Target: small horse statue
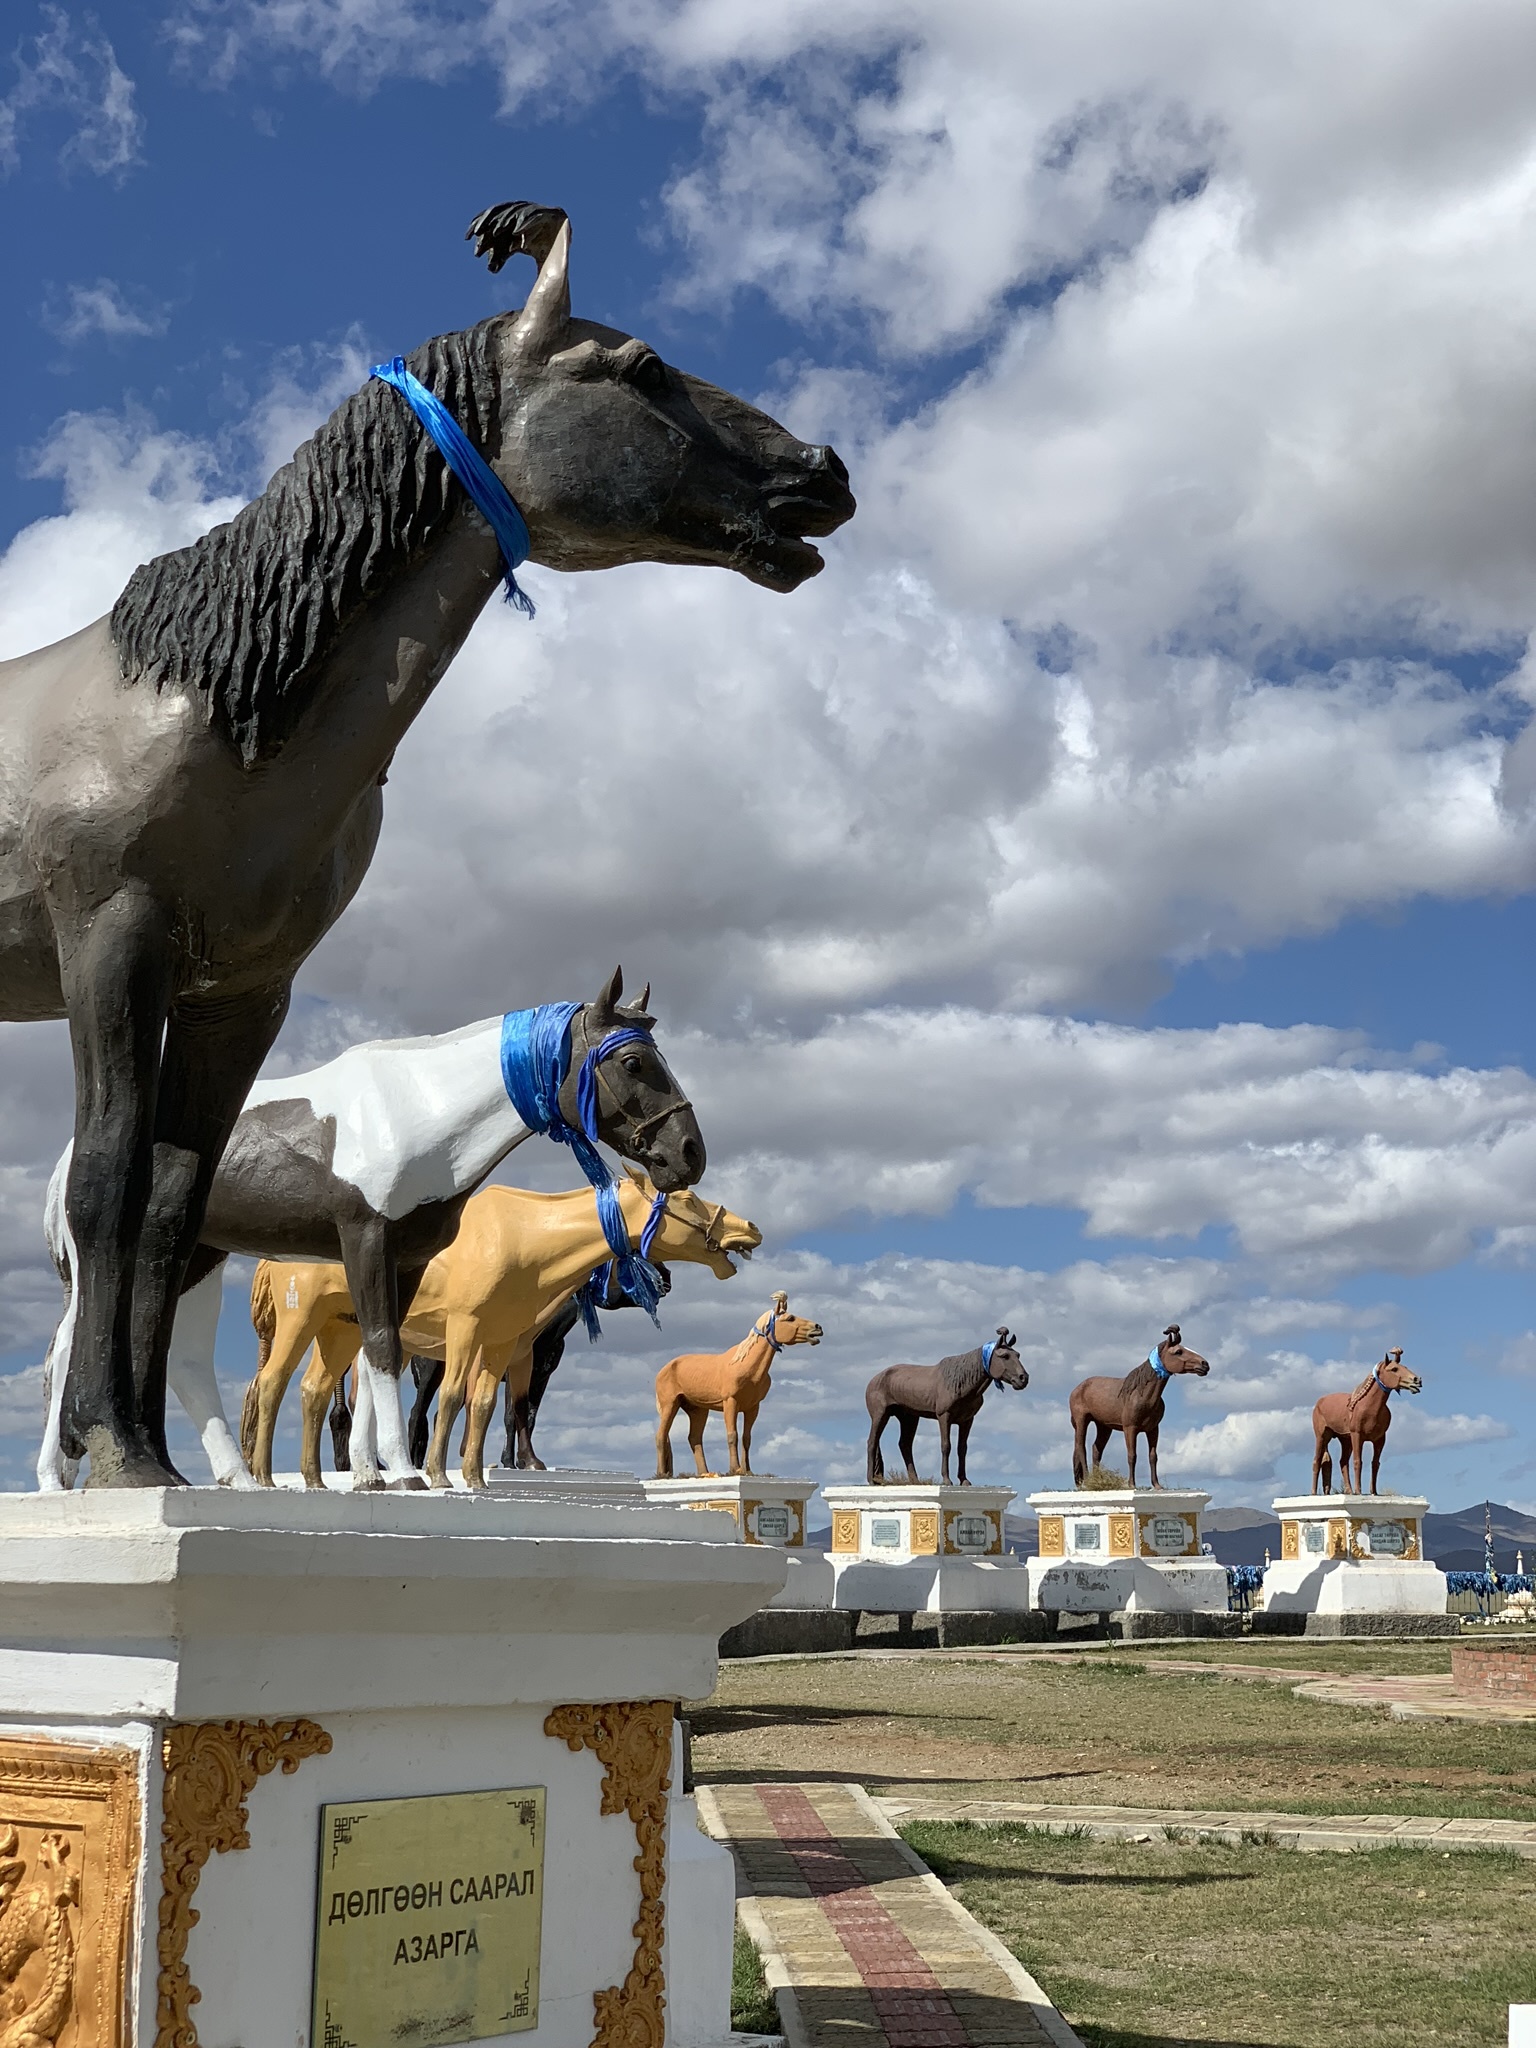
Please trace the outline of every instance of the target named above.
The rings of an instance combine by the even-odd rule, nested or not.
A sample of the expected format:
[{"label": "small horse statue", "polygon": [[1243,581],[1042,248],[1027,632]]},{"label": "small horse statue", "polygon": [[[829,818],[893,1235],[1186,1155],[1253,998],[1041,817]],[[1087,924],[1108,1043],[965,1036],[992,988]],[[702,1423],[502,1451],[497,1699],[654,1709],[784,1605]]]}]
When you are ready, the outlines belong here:
[{"label": "small horse statue", "polygon": [[1151,1486],[1159,1488],[1157,1455],[1160,1426],[1165,1414],[1164,1392],[1171,1375],[1189,1373],[1203,1377],[1209,1373],[1209,1362],[1183,1344],[1178,1324],[1168,1326],[1155,1351],[1121,1380],[1103,1376],[1089,1377],[1072,1390],[1069,1406],[1074,1430],[1073,1478],[1075,1486],[1082,1486],[1088,1474],[1086,1439],[1090,1424],[1096,1429],[1091,1470],[1098,1472],[1102,1455],[1112,1431],[1123,1430],[1127,1449],[1129,1485],[1135,1486],[1138,1439],[1146,1436]]},{"label": "small horse statue", "polygon": [[733,1350],[716,1354],[685,1354],[671,1360],[656,1376],[656,1397],[659,1419],[656,1441],[658,1478],[674,1477],[670,1431],[680,1409],[687,1414],[689,1440],[699,1478],[718,1476],[709,1472],[703,1441],[708,1415],[721,1412],[728,1442],[729,1476],[751,1474],[750,1451],[752,1432],[760,1407],[770,1389],[770,1371],[774,1360],[782,1350],[799,1344],[818,1345],[824,1333],[820,1324],[789,1314],[787,1295],[776,1291],[772,1307]]},{"label": "small horse statue", "polygon": [[[356,896],[380,836],[388,765],[498,586],[515,600],[518,563],[587,572],[643,561],[728,568],[769,591],[791,592],[824,566],[809,537],[829,535],[855,512],[846,471],[830,447],[808,445],[744,401],[666,364],[645,341],[571,314],[568,221],[563,210],[511,201],[480,213],[469,230],[494,272],[520,254],[539,266],[526,302],[384,365],[280,469],[257,500],[192,543],[137,567],[108,615],[0,670],[0,1018],[69,1020],[75,1059],[75,1139],[65,1201],[81,1283],[61,1415],[66,1455],[89,1458],[91,1486],[179,1485],[165,1439],[166,1374],[175,1310],[222,1152],[288,1008],[295,973]],[[387,1325],[389,1305],[362,1301],[369,1322]]]},{"label": "small horse statue", "polygon": [[872,1421],[867,1447],[867,1478],[870,1486],[887,1482],[879,1440],[892,1415],[898,1419],[898,1441],[909,1484],[921,1484],[912,1456],[919,1420],[936,1419],[940,1436],[942,1484],[950,1484],[951,1427],[957,1431],[958,1484],[967,1486],[966,1457],[970,1430],[989,1387],[996,1384],[1023,1390],[1030,1378],[1017,1353],[1015,1336],[999,1325],[995,1339],[967,1353],[947,1357],[929,1368],[900,1363],[884,1369],[869,1381],[864,1399]]},{"label": "small horse statue", "polygon": [[[408,1352],[447,1361],[425,1472],[432,1487],[450,1486],[446,1463],[453,1425],[468,1403],[470,1419],[462,1461],[462,1477],[471,1491],[485,1489],[483,1453],[502,1378],[512,1377],[516,1396],[529,1390],[535,1337],[559,1306],[591,1279],[601,1286],[611,1246],[593,1187],[547,1195],[493,1184],[469,1199],[454,1240],[428,1264],[402,1321],[400,1336]],[[253,1279],[251,1314],[259,1339],[258,1368],[246,1391],[241,1418],[241,1446],[258,1484],[272,1485],[272,1443],[284,1392],[313,1342],[317,1356],[303,1376],[300,1467],[306,1486],[320,1487],[320,1432],[336,1386],[350,1371],[361,1337],[344,1267],[330,1262],[262,1261]],[[630,1241],[645,1247],[633,1267],[680,1261],[706,1265],[720,1280],[735,1277],[733,1255],[750,1256],[762,1239],[752,1223],[686,1189],[667,1193],[630,1168],[612,1191]],[[371,1377],[361,1374],[353,1442],[370,1427]]]},{"label": "small horse statue", "polygon": [[1364,1448],[1369,1443],[1372,1453],[1370,1493],[1376,1496],[1380,1459],[1391,1420],[1389,1399],[1391,1392],[1421,1393],[1423,1380],[1402,1364],[1402,1348],[1392,1348],[1352,1393],[1334,1392],[1323,1395],[1315,1405],[1312,1416],[1315,1439],[1312,1493],[1332,1493],[1333,1464],[1329,1445],[1336,1439],[1339,1445],[1342,1491],[1358,1495],[1363,1492],[1362,1475]]},{"label": "small horse statue", "polygon": [[[237,1487],[251,1483],[222,1409],[213,1363],[226,1256],[340,1259],[362,1319],[361,1371],[369,1373],[383,1475],[369,1445],[359,1442],[352,1475],[358,1490],[414,1477],[399,1412],[400,1316],[429,1260],[452,1240],[470,1194],[533,1130],[511,1094],[535,1023],[544,1023],[551,1052],[549,1087],[564,1125],[643,1163],[657,1187],[680,1189],[701,1175],[706,1155],[696,1119],[654,1041],[648,984],[636,1003],[623,1005],[623,971],[617,968],[595,1000],[497,1016],[435,1037],[361,1043],[310,1072],[255,1083],[214,1176],[197,1249],[186,1271],[169,1353],[169,1382],[198,1431],[218,1482]],[[66,1149],[51,1180],[45,1214],[49,1245],[67,1292],[66,1307],[45,1366],[47,1420],[37,1471],[42,1491],[74,1483],[61,1443],[61,1417],[77,1318],[76,1257],[64,1200],[71,1153]]]}]

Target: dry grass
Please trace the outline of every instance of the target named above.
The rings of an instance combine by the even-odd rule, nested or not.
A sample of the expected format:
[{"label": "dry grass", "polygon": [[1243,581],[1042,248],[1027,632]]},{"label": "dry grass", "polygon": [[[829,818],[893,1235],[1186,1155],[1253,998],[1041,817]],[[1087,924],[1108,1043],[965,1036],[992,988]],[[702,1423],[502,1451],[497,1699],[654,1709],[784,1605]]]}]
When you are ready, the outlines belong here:
[{"label": "dry grass", "polygon": [[[1393,1720],[1382,1711],[1299,1701],[1286,1686],[1157,1673],[1158,1657],[1137,1653],[964,1661],[958,1658],[869,1659],[726,1664],[713,1699],[693,1710],[695,1769],[713,1780],[857,1780],[879,1794],[1017,1798],[1029,1801],[1329,1813],[1368,1812],[1536,1819],[1536,1728]],[[1354,1646],[1309,1648],[1312,1668],[1340,1668],[1332,1659],[1360,1654]],[[1406,1654],[1438,1657],[1439,1645]]]},{"label": "dry grass", "polygon": [[917,1825],[902,1831],[969,1908],[1015,1949],[1092,2048],[1178,2048],[1196,2042],[1231,2048],[1430,2048],[1492,2048],[1506,2039],[1506,2004],[1536,1998],[1536,1893],[1529,1864],[1509,1856],[1390,1850],[1343,1856],[1164,1842],[1141,1846],[1049,1837],[1025,1828]]}]

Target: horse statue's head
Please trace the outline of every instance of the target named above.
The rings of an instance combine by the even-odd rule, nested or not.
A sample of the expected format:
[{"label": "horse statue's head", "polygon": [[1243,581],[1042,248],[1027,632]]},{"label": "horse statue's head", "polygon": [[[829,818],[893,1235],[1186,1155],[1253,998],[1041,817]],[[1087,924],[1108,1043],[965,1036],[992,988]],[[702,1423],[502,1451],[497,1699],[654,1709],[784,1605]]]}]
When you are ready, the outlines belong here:
[{"label": "horse statue's head", "polygon": [[1203,1377],[1209,1373],[1210,1367],[1208,1361],[1183,1343],[1179,1325],[1166,1326],[1163,1338],[1157,1348],[1158,1359],[1166,1372],[1170,1374],[1188,1373]]},{"label": "horse statue's head", "polygon": [[1388,1392],[1421,1393],[1423,1384],[1422,1378],[1402,1365],[1402,1348],[1396,1347],[1388,1350],[1373,1372],[1374,1381]]},{"label": "horse statue's head", "polygon": [[821,1324],[789,1311],[787,1294],[781,1291],[774,1294],[772,1309],[754,1325],[754,1335],[769,1334],[779,1349],[803,1344],[814,1346],[819,1344],[824,1334]]},{"label": "horse statue's head", "polygon": [[806,536],[826,536],[856,510],[845,467],[830,447],[805,444],[748,403],[665,362],[644,340],[571,314],[569,280],[570,225],[563,210],[511,202],[488,208],[468,230],[493,272],[517,253],[534,257],[539,271],[523,309],[500,319],[496,334],[502,396],[500,449],[489,457],[528,525],[533,561],[558,570],[588,570],[639,561],[726,566],[775,591],[788,592],[822,569],[822,558]]},{"label": "horse statue's head", "polygon": [[[723,1203],[709,1204],[689,1187],[666,1195],[648,1255],[654,1262],[681,1261],[706,1265],[720,1280],[736,1276],[735,1258],[748,1258],[762,1243],[762,1234],[752,1222],[730,1211]],[[631,1236],[638,1241],[658,1194],[652,1182],[627,1164],[620,1192]]]},{"label": "horse statue's head", "polygon": [[1016,1389],[1022,1389],[1028,1385],[1029,1376],[1018,1355],[1016,1337],[1003,1326],[999,1326],[987,1363],[988,1372],[995,1382]]},{"label": "horse statue's head", "polygon": [[[573,1128],[582,1129],[579,1095],[581,1070],[589,1053],[600,1054],[592,1069],[599,1137],[621,1155],[642,1165],[657,1189],[672,1190],[693,1185],[705,1172],[706,1149],[695,1115],[650,1034],[657,1019],[648,1013],[649,983],[635,1003],[624,1005],[622,968],[617,968],[595,1000],[582,1006],[571,1020],[571,1059],[559,1098],[561,1114]],[[603,1053],[604,1043],[614,1037],[613,1050]]]}]

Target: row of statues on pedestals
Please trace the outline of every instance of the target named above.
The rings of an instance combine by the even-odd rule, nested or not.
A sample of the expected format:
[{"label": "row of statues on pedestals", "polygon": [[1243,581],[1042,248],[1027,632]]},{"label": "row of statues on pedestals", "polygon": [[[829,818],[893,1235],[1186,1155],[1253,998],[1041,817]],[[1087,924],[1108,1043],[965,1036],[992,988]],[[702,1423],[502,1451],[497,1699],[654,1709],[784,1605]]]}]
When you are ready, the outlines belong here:
[{"label": "row of statues on pedestals", "polygon": [[[515,1012],[435,1038],[364,1045],[307,1074],[257,1084],[239,1118],[210,1193],[202,1240],[189,1267],[169,1347],[168,1381],[198,1431],[216,1479],[231,1486],[274,1484],[273,1447],[283,1396],[309,1353],[301,1384],[301,1473],[306,1486],[321,1486],[321,1433],[329,1411],[335,1456],[360,1490],[392,1480],[446,1487],[453,1425],[466,1414],[460,1471],[469,1489],[484,1488],[487,1438],[499,1397],[506,1407],[508,1463],[539,1469],[532,1436],[541,1398],[578,1321],[596,1336],[601,1313],[638,1305],[654,1314],[676,1261],[703,1264],[724,1280],[762,1241],[756,1225],[693,1190],[706,1158],[694,1114],[655,1045],[647,991],[627,1007],[618,970],[595,1002]],[[671,1428],[683,1414],[698,1475],[709,1476],[703,1437],[709,1414],[723,1416],[730,1474],[749,1473],[752,1432],[782,1350],[821,1342],[823,1331],[779,1296],[732,1349],[672,1358],[657,1375],[657,1475],[672,1477]],[[968,1437],[989,1388],[1028,1386],[1015,1337],[1002,1325],[988,1342],[930,1365],[892,1364],[867,1385],[869,1484],[885,1480],[881,1438],[893,1419],[908,1484],[920,1421],[937,1422],[943,1481],[967,1484]],[[1153,1486],[1169,1379],[1210,1369],[1174,1326],[1124,1378],[1089,1377],[1070,1394],[1076,1484],[1089,1483],[1112,1432],[1124,1434],[1132,1485],[1143,1440]],[[47,1205],[48,1236],[67,1300],[45,1367],[47,1418],[37,1477],[45,1491],[74,1483],[78,1453],[65,1420],[64,1387],[77,1331],[77,1263],[65,1208],[68,1152],[55,1171]],[[1380,1459],[1389,1392],[1421,1386],[1391,1352],[1359,1389],[1318,1402],[1315,1484],[1332,1485],[1328,1441],[1340,1443],[1345,1488],[1361,1489],[1364,1445]],[[260,1350],[235,1437],[224,1414],[213,1363],[225,1260],[236,1251],[258,1256],[250,1303]],[[478,1184],[534,1130],[568,1143],[591,1184],[565,1194]],[[628,1157],[622,1177],[613,1178],[596,1148],[603,1140]],[[408,1427],[398,1390],[409,1359],[416,1388]],[[333,1261],[290,1255],[321,1242],[337,1246]]]}]

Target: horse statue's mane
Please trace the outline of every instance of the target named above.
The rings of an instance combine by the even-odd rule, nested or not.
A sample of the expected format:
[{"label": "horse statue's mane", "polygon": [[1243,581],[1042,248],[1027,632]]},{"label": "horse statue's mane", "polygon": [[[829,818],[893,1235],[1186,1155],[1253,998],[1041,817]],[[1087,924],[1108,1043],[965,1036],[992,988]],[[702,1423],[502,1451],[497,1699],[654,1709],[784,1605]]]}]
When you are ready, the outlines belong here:
[{"label": "horse statue's mane", "polygon": [[[409,407],[393,389],[370,377],[276,473],[261,496],[190,545],[136,568],[111,612],[111,630],[126,681],[187,685],[206,695],[208,717],[227,734],[247,766],[280,750],[306,705],[310,679],[357,609],[428,543],[467,496]],[[468,437],[489,460],[498,452],[500,436],[494,317],[474,327],[428,340],[407,359],[409,368],[454,414]]]},{"label": "horse statue's mane", "polygon": [[981,1346],[970,1351],[941,1359],[936,1368],[942,1385],[953,1394],[961,1398],[972,1392],[986,1375]]},{"label": "horse statue's mane", "polygon": [[1376,1376],[1378,1368],[1374,1366],[1366,1378],[1350,1393],[1348,1401],[1348,1412],[1352,1413],[1370,1391]]},{"label": "horse statue's mane", "polygon": [[1149,1361],[1144,1360],[1123,1377],[1121,1384],[1122,1393],[1127,1396],[1141,1392],[1158,1384],[1158,1378]]}]

